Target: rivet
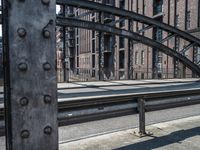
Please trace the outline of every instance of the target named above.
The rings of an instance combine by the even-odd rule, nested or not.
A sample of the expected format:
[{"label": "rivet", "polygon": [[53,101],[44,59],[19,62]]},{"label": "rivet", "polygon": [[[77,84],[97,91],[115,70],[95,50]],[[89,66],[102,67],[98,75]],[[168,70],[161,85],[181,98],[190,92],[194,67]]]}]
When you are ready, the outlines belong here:
[{"label": "rivet", "polygon": [[50,126],[46,126],[44,129],[44,133],[50,135],[52,132],[52,128]]},{"label": "rivet", "polygon": [[29,131],[27,130],[23,130],[21,133],[21,138],[25,139],[29,137],[30,135]]},{"label": "rivet", "polygon": [[49,24],[52,25],[53,25],[54,21],[52,18],[50,21],[49,19]]},{"label": "rivet", "polygon": [[50,31],[49,31],[45,29],[44,31],[43,29],[43,36],[46,38],[50,38]]},{"label": "rivet", "polygon": [[50,104],[52,100],[51,96],[47,95],[44,96],[44,101],[46,104]]},{"label": "rivet", "polygon": [[23,28],[18,28],[18,30],[17,31],[19,36],[22,37],[22,38],[26,36],[26,30]]},{"label": "rivet", "polygon": [[43,66],[44,70],[48,71],[51,70],[51,65],[48,63],[44,63]]},{"label": "rivet", "polygon": [[20,99],[20,102],[21,106],[25,106],[28,105],[29,101],[26,97],[24,97]]},{"label": "rivet", "polygon": [[49,5],[50,1],[51,0],[42,0],[42,3],[46,5]]},{"label": "rivet", "polygon": [[29,68],[28,67],[26,63],[20,63],[18,66],[19,70],[24,71],[25,71]]}]

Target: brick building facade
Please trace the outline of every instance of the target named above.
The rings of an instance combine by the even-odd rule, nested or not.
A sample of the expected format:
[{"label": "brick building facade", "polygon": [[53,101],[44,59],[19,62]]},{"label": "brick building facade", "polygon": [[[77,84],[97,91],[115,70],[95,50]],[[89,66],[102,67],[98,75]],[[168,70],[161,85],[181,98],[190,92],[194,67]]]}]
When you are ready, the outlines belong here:
[{"label": "brick building facade", "polygon": [[[66,51],[69,53],[73,52],[67,62],[68,64],[67,69],[69,73],[77,77],[84,76],[86,80],[97,79],[99,78],[99,49],[103,48],[104,53],[103,57],[104,75],[104,80],[135,79],[169,78],[177,78],[192,77],[194,76],[191,71],[184,66],[175,59],[168,56],[158,51],[157,49],[149,47],[143,44],[128,40],[122,37],[116,36],[106,33],[104,33],[101,39],[102,44],[100,45],[99,32],[80,29],[70,28],[66,34],[68,38],[67,42],[68,44]],[[103,3],[107,5],[110,5],[131,11],[150,17],[190,33],[200,38],[200,0],[117,0],[95,0],[96,2]],[[98,13],[90,12],[87,10],[67,7],[66,15],[73,15],[78,18],[97,22],[102,21],[106,24],[115,22],[113,25],[120,28],[137,32],[147,37],[151,37],[177,51],[181,50],[189,44],[187,42],[177,37],[172,36],[168,40],[162,41],[167,37],[171,36],[167,33],[155,27],[147,30],[143,30],[146,26],[143,24],[132,21],[133,25],[130,29],[130,22],[127,20],[107,14],[103,14],[103,20]],[[195,63],[199,63],[200,59],[200,48],[194,46],[183,53]],[[131,77],[129,73],[131,69],[133,75]],[[133,54],[129,59],[130,52]],[[131,68],[130,70],[130,62],[132,63]],[[73,36],[73,39],[69,38]]]}]

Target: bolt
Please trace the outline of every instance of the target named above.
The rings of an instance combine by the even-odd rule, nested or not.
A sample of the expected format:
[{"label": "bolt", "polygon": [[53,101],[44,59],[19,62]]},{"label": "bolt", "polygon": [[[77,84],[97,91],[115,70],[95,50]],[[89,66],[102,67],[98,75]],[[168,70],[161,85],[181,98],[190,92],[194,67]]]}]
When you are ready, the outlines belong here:
[{"label": "bolt", "polygon": [[27,130],[23,130],[21,133],[21,137],[24,139],[28,138],[30,135],[29,131]]},{"label": "bolt", "polygon": [[22,98],[21,97],[20,102],[21,106],[25,106],[28,105],[29,101],[26,97]]},{"label": "bolt", "polygon": [[46,104],[50,104],[52,100],[51,96],[47,95],[44,96],[44,101]]},{"label": "bolt", "polygon": [[51,70],[51,65],[48,63],[44,63],[43,66],[44,70],[48,71]]},{"label": "bolt", "polygon": [[51,0],[42,0],[42,3],[46,5],[49,5],[50,1]]},{"label": "bolt", "polygon": [[18,66],[19,70],[24,71],[25,71],[29,68],[28,67],[26,63],[20,63]]},{"label": "bolt", "polygon": [[46,126],[44,129],[44,133],[50,135],[52,132],[52,128],[50,126]]},{"label": "bolt", "polygon": [[22,38],[26,36],[26,30],[23,28],[18,28],[17,33],[18,31],[18,35]]},{"label": "bolt", "polygon": [[50,38],[50,31],[49,31],[45,29],[44,31],[43,29],[43,36],[46,38]]}]

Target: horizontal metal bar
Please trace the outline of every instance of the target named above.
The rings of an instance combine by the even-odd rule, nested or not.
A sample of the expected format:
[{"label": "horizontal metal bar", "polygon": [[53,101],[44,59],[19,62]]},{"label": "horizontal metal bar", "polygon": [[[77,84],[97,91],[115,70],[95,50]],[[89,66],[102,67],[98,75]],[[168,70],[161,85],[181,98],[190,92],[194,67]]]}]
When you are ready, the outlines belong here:
[{"label": "horizontal metal bar", "polygon": [[111,25],[112,26],[116,24],[125,20],[125,18],[120,18],[120,19],[113,21],[107,24],[107,25]]},{"label": "horizontal metal bar", "polygon": [[57,25],[64,26],[70,26],[88,29],[91,30],[95,30],[103,32],[105,32],[125,37],[133,40],[147,45],[158,49],[160,51],[172,57],[176,58],[185,65],[193,71],[198,75],[200,76],[200,69],[198,65],[194,64],[194,63],[184,56],[162,44],[156,41],[146,37],[140,35],[136,33],[121,29],[116,28],[111,26],[109,26],[102,24],[94,22],[87,21],[81,20],[76,19],[67,17],[63,18],[64,17],[57,17]]},{"label": "horizontal metal bar", "polygon": [[153,25],[148,25],[150,26],[147,26],[137,32],[138,33],[140,33],[145,32],[145,31],[154,27]]},{"label": "horizontal metal bar", "polygon": [[122,9],[111,6],[105,5],[98,3],[90,1],[82,0],[57,0],[56,2],[59,4],[63,4],[81,8],[90,9],[94,10],[101,11],[115,15],[124,17],[128,19],[132,19],[139,22],[148,24],[149,25],[154,25],[166,31],[170,32],[179,36],[188,41],[196,43],[199,45],[200,45],[200,40],[197,38],[193,36],[188,33],[178,29],[165,23],[160,22],[155,20],[151,18],[137,13]]},{"label": "horizontal metal bar", "polygon": [[74,109],[62,112],[59,113],[58,119],[64,119],[83,116],[99,114],[100,113],[105,113],[110,112],[123,110],[130,109],[136,109],[137,107],[137,103],[135,102],[130,102],[132,103],[115,104],[115,103],[111,105],[99,105],[87,108],[83,107],[82,109],[78,107],[77,109]]},{"label": "horizontal metal bar", "polygon": [[79,15],[74,17],[75,18],[79,19],[87,16],[96,11],[88,11],[90,12],[83,13]]},{"label": "horizontal metal bar", "polygon": [[[138,105],[136,99],[135,99],[130,95],[128,96],[121,96],[106,98],[102,97],[101,99],[102,103],[100,102],[96,103],[96,99],[90,100],[90,104],[86,107],[85,105],[78,104],[73,108],[68,105],[64,105],[64,103],[59,102],[59,112],[58,117],[59,123],[61,126],[66,125],[77,123],[108,118],[113,117],[122,116],[130,114],[138,113],[136,109]],[[144,95],[146,94],[140,95],[132,95],[137,97],[137,99],[139,98],[143,98],[146,100],[145,105],[146,110],[149,111],[153,111],[161,109],[166,109],[176,107],[196,104],[200,104],[200,94],[199,96],[200,89],[196,90],[191,90],[175,92],[176,91],[170,92],[151,93]],[[1,108],[0,111],[0,134],[3,135],[4,128],[3,113],[3,108]],[[65,103],[70,103],[73,101],[67,101]],[[123,103],[118,100],[115,99],[122,99],[120,100],[124,102]],[[106,105],[105,101],[108,101]],[[192,94],[196,94],[197,95],[192,95]],[[151,98],[154,97],[154,99]]]},{"label": "horizontal metal bar", "polygon": [[163,39],[162,38],[161,43],[163,43],[172,38],[176,35],[175,34],[171,34],[169,35]]}]

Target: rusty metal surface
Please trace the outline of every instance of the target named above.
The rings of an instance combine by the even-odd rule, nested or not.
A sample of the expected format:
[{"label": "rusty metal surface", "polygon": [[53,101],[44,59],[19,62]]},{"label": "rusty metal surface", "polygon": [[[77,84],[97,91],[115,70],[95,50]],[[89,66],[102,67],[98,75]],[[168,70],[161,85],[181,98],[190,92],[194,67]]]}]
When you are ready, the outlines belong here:
[{"label": "rusty metal surface", "polygon": [[98,23],[91,22],[89,21],[85,21],[67,17],[65,18],[61,17],[57,17],[57,24],[61,26],[74,26],[76,27],[99,31],[106,32],[117,35],[122,36],[147,45],[153,47],[157,48],[160,51],[168,55],[177,59],[185,65],[192,70],[198,75],[200,76],[200,70],[199,66],[195,64],[187,58],[179,53],[156,41],[138,34],[133,32],[125,31],[127,30],[120,29],[113,27],[105,25]]},{"label": "rusty metal surface", "polygon": [[[58,149],[58,138],[57,115],[57,94],[55,62],[55,34],[56,4],[55,0],[48,1],[48,0],[37,1],[33,0],[25,1],[13,1],[7,5],[8,18],[4,18],[4,30],[7,30],[9,46],[4,47],[8,52],[9,69],[6,80],[8,80],[7,90],[5,92],[8,102],[6,106],[7,114],[6,118],[8,118],[6,122],[8,130],[7,131],[7,149],[16,150],[54,150]],[[7,22],[8,26],[5,26]]]}]

